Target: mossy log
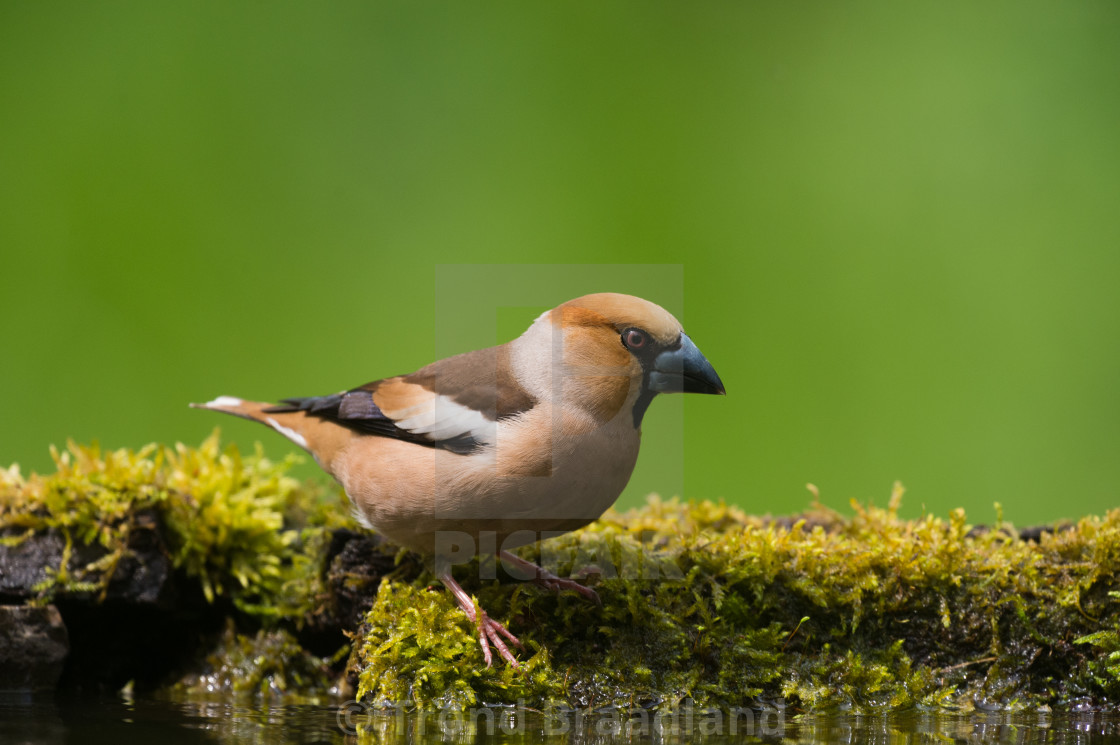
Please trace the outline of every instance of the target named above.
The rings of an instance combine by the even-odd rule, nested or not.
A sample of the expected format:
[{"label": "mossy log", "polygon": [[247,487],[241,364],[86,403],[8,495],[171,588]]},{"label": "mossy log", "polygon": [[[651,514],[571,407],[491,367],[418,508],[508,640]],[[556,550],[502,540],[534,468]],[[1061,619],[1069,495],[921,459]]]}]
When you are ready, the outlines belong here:
[{"label": "mossy log", "polygon": [[[519,702],[524,705],[670,707],[687,698],[701,706],[738,706],[779,699],[794,710],[848,709],[878,711],[911,708],[1113,707],[1120,702],[1120,510],[1056,527],[1018,531],[1000,519],[988,528],[971,527],[962,511],[910,520],[899,519],[900,487],[882,508],[853,503],[850,518],[815,503],[804,515],[779,519],[753,517],[725,504],[651,500],[642,510],[609,513],[588,528],[522,550],[522,555],[595,586],[603,605],[514,581],[499,567],[476,561],[455,571],[469,592],[522,639],[521,666],[485,668],[472,626],[421,563],[351,526],[343,495],[320,484],[300,484],[286,474],[289,464],[220,447],[215,435],[198,448],[157,446],[111,452],[75,445],[56,455],[56,473],[24,478],[15,467],[0,471],[0,606],[57,606],[69,633],[70,651],[62,685],[135,686],[178,696],[356,697],[371,705],[459,706]],[[112,675],[92,655],[92,647],[114,650]]]}]

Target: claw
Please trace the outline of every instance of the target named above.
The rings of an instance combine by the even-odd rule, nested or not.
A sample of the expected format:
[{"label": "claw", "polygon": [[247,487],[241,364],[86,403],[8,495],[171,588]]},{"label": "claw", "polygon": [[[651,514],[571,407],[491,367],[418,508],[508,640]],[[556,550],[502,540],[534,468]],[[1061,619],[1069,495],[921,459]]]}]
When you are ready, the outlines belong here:
[{"label": "claw", "polygon": [[539,577],[532,580],[538,585],[555,592],[559,592],[567,590],[576,592],[584,597],[602,607],[602,602],[595,590],[570,579],[555,577]]},{"label": "claw", "polygon": [[478,623],[479,631],[479,643],[482,648],[487,667],[491,666],[492,658],[491,645],[498,651],[502,658],[515,668],[521,667],[501,637],[505,636],[511,643],[523,649],[522,642],[500,623],[489,618],[485,612],[481,612],[481,618]]},{"label": "claw", "polygon": [[524,648],[520,640],[500,623],[490,618],[465,592],[448,572],[437,576],[450,591],[469,620],[478,626],[478,639],[487,668],[492,666],[493,657],[491,647],[497,650],[500,656],[516,669],[520,666],[502,637],[520,649]]},{"label": "claw", "polygon": [[[489,617],[462,588],[447,571],[437,575],[440,580],[452,593],[463,612],[478,628],[478,640],[488,669],[493,663],[493,649],[514,668],[520,667],[505,641],[523,650],[523,644],[505,626]],[[596,591],[572,579],[559,577],[539,566],[506,551],[501,551],[498,556],[506,565],[526,574],[523,578],[530,579],[538,585],[555,592],[567,590],[577,592],[585,598],[601,606],[601,601]]]},{"label": "claw", "polygon": [[499,553],[500,559],[517,569],[528,573],[529,577],[535,584],[556,592],[567,590],[574,591],[598,605],[603,606],[596,591],[571,579],[558,577],[547,570],[514,554],[504,550]]}]

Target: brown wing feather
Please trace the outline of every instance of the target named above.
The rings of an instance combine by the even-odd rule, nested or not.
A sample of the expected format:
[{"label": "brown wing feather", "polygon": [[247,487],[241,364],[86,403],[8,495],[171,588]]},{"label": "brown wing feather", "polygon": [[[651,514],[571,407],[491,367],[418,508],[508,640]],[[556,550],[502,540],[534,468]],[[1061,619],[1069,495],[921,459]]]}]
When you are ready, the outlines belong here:
[{"label": "brown wing feather", "polygon": [[[456,403],[479,412],[492,421],[527,411],[536,403],[534,398],[519,384],[513,375],[507,345],[473,351],[437,361],[412,374],[395,380],[450,399]],[[395,384],[391,392],[380,387],[375,395],[405,405],[416,402],[418,395],[415,388],[409,389]]]},{"label": "brown wing feather", "polygon": [[504,347],[495,347],[461,355],[436,362],[410,375],[381,379],[343,393],[329,396],[285,400],[285,405],[273,411],[300,410],[367,434],[389,437],[460,452],[469,452],[493,439],[493,423],[502,418],[515,415],[531,408],[535,401],[515,380],[510,369],[508,350]]}]

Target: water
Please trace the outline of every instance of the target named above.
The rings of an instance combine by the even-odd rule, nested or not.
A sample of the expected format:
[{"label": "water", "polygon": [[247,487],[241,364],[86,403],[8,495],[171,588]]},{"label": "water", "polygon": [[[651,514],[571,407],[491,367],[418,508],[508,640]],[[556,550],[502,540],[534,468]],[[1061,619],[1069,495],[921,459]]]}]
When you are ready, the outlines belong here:
[{"label": "water", "polygon": [[768,743],[917,745],[924,743],[1060,744],[1120,743],[1120,714],[1085,713],[1081,714],[998,713],[964,714],[914,712],[885,716],[794,716],[775,711],[739,714],[734,734],[725,714],[693,711],[691,720],[653,721],[608,714],[549,717],[540,712],[517,712],[509,708],[479,709],[472,719],[438,713],[370,712],[355,707],[317,706],[257,707],[220,703],[181,703],[149,699],[83,698],[0,694],[0,743],[7,745],[100,744],[138,742],[174,745],[200,743],[264,743],[283,745],[343,744],[368,745],[459,743],[555,743],[559,745],[612,745],[616,743]]}]

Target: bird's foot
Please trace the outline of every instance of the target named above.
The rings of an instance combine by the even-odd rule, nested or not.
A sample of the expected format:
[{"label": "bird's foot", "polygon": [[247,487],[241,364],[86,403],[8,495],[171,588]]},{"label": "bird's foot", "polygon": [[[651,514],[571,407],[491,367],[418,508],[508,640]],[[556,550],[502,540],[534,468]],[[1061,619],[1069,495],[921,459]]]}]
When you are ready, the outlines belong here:
[{"label": "bird's foot", "polygon": [[595,590],[580,583],[574,580],[552,576],[539,576],[533,579],[535,584],[555,592],[559,592],[567,590],[576,592],[591,601],[601,606],[602,602]]},{"label": "bird's foot", "polygon": [[520,572],[528,573],[528,578],[539,586],[557,592],[567,590],[576,592],[591,601],[601,606],[601,601],[596,591],[574,580],[560,577],[537,565],[507,551],[500,551],[500,558],[509,567],[514,567]]},{"label": "bird's foot", "polygon": [[519,648],[524,648],[519,639],[515,636],[502,624],[490,618],[466,593],[448,572],[436,575],[450,591],[468,619],[478,627],[478,640],[488,669],[492,665],[493,657],[491,647],[497,650],[500,656],[515,668],[520,667],[505,641],[506,640]]},{"label": "bird's foot", "polygon": [[491,645],[497,650],[501,657],[507,661],[513,668],[518,668],[519,664],[502,638],[503,636],[516,646],[523,649],[521,642],[502,624],[490,618],[485,612],[480,610],[480,617],[477,623],[479,641],[487,668],[491,667],[492,661]]}]

